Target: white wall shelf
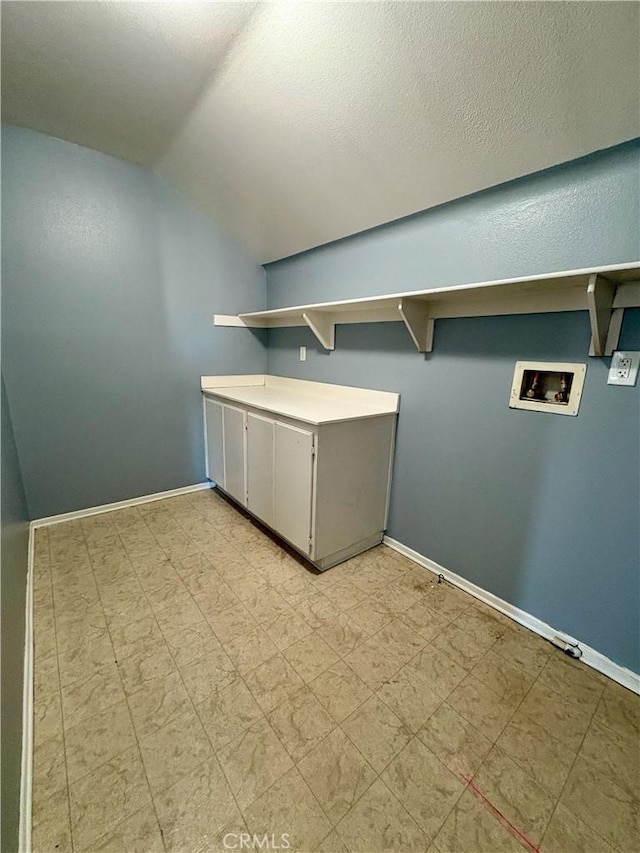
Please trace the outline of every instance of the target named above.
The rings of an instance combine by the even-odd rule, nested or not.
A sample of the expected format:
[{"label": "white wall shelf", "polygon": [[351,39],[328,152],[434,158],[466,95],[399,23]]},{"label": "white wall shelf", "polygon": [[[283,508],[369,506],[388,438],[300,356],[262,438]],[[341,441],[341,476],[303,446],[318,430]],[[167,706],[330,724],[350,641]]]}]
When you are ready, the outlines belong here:
[{"label": "white wall shelf", "polygon": [[214,315],[214,325],[253,328],[309,327],[326,350],[335,349],[335,326],[339,324],[354,324],[403,321],[419,353],[430,352],[433,346],[434,324],[437,319],[573,311],[589,311],[592,335],[589,355],[611,355],[617,346],[625,307],[640,307],[640,262],[502,280],[322,303],[234,315]]}]

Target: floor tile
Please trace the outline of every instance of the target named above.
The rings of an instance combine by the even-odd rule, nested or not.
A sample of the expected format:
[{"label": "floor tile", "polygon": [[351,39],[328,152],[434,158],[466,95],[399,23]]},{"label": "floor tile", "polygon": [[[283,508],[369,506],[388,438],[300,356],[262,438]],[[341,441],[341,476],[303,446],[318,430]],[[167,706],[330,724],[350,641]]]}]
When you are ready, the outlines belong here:
[{"label": "floor tile", "polygon": [[440,615],[436,614],[432,608],[428,606],[424,598],[403,613],[399,618],[409,627],[417,632],[428,642],[432,640],[452,622],[448,619]]},{"label": "floor tile", "polygon": [[284,600],[297,610],[296,605],[305,599],[316,594],[310,581],[306,575],[297,575],[277,584],[276,588]]},{"label": "floor tile", "polygon": [[471,674],[448,696],[448,702],[450,706],[478,728],[490,739],[495,741],[501,733],[517,708],[521,697],[514,699],[510,697],[500,696]]},{"label": "floor tile", "polygon": [[221,647],[217,647],[206,656],[181,667],[180,671],[187,690],[194,703],[201,703],[219,691],[235,682],[239,676],[234,664],[226,653]]},{"label": "floor tile", "polygon": [[282,598],[274,587],[270,586],[266,586],[263,590],[245,599],[243,603],[258,624],[262,624],[271,620],[279,616],[292,614],[292,610],[289,604]]},{"label": "floor tile", "polygon": [[593,712],[592,708],[583,708],[579,704],[567,700],[557,693],[541,684],[536,682],[523,701],[519,710],[568,747],[575,752],[579,749],[590,723]]},{"label": "floor tile", "polygon": [[[217,582],[209,587],[192,593],[194,600],[202,613],[207,620],[214,619],[220,613],[230,608],[238,605],[239,600],[228,585],[218,576]],[[192,580],[190,586],[192,591],[195,587],[195,585]]]},{"label": "floor tile", "polygon": [[43,657],[35,657],[34,664],[34,694],[39,697],[41,695],[54,693],[59,693],[60,689],[57,654],[55,652]]},{"label": "floor tile", "polygon": [[523,698],[531,687],[535,678],[521,668],[510,663],[500,656],[489,651],[471,671],[472,675],[504,700],[510,704]]},{"label": "floor tile", "polygon": [[458,664],[447,654],[431,645],[429,645],[411,660],[409,666],[413,668],[422,676],[433,692],[445,700],[466,675],[466,670]]},{"label": "floor tile", "polygon": [[67,789],[67,780],[64,747],[64,741],[62,735],[58,735],[50,739],[34,744],[33,757],[33,802],[43,801],[54,794]]},{"label": "floor tile", "polygon": [[633,736],[622,736],[619,731],[609,728],[602,723],[599,718],[594,718],[584,740],[579,753],[581,757],[591,762],[601,772],[619,785],[628,793],[640,799],[640,739]]},{"label": "floor tile", "polygon": [[365,592],[353,584],[348,581],[334,584],[323,590],[323,594],[341,611],[345,611],[355,606],[365,598]]},{"label": "floor tile", "polygon": [[192,597],[181,580],[174,571],[172,578],[167,578],[161,586],[157,586],[150,590],[145,588],[145,592],[151,608],[155,612],[164,611],[171,606],[177,607],[188,600],[192,602]]},{"label": "floor tile", "polygon": [[268,715],[269,722],[292,759],[297,762],[331,731],[336,725],[335,721],[322,706],[309,688],[305,686],[281,704]]},{"label": "floor tile", "polygon": [[196,706],[198,714],[206,732],[215,750],[228,743],[239,735],[255,722],[263,716],[262,711],[243,680],[239,678],[229,685],[209,694],[206,700]]},{"label": "floor tile", "polygon": [[191,596],[188,594],[172,602],[163,608],[156,611],[155,615],[161,630],[165,633],[174,633],[188,628],[192,625],[201,623],[203,620],[203,616],[200,610]]},{"label": "floor tile", "polygon": [[163,638],[156,641],[146,642],[140,641],[119,652],[117,661],[125,692],[131,694],[143,688],[150,682],[164,677],[175,671],[176,667],[167,645]]},{"label": "floor tile", "polygon": [[366,640],[369,635],[346,613],[340,613],[339,615],[323,623],[317,630],[317,634],[341,657],[346,655]]},{"label": "floor tile", "polygon": [[88,674],[84,678],[62,686],[61,694],[64,725],[66,729],[112,705],[124,700],[125,696],[117,664],[112,661]]},{"label": "floor tile", "polygon": [[379,639],[379,635],[377,634],[371,637],[352,652],[346,656],[345,661],[349,666],[372,690],[376,690],[393,678],[402,666],[407,663],[408,655],[399,653]]},{"label": "floor tile", "polygon": [[137,745],[112,758],[100,767],[70,786],[70,799],[72,830],[74,848],[90,851],[95,842],[124,819],[136,812],[150,801],[150,794]]},{"label": "floor tile", "polygon": [[624,852],[637,849],[637,843],[640,836],[640,804],[637,798],[633,797],[584,758],[578,757],[570,774],[563,793],[563,805],[615,848]]},{"label": "floor tile", "polygon": [[333,824],[339,821],[376,779],[376,773],[350,741],[341,729],[337,728],[311,750],[298,764],[298,768]]},{"label": "floor tile", "polygon": [[640,738],[640,699],[630,691],[614,683],[609,683],[606,688],[596,708],[594,718],[623,737],[631,737]]},{"label": "floor tile", "polygon": [[33,800],[32,827],[32,853],[72,853],[71,831],[69,813],[69,796],[66,788],[47,798]]},{"label": "floor tile", "polygon": [[640,699],[598,672],[559,653],[549,643],[391,549],[380,545],[322,574],[292,556],[212,489],[51,527],[37,533],[35,573],[34,852],[72,853],[66,767],[73,797],[74,853],[196,853],[224,853],[253,831],[290,833],[290,849],[343,853],[417,849],[425,853],[498,853],[539,845],[541,853],[629,853],[638,834]]},{"label": "floor tile", "polygon": [[[521,853],[525,848],[517,838],[487,807],[471,790],[466,790],[454,807],[435,839],[434,844],[439,853]],[[562,853],[574,853],[569,848]]]},{"label": "floor tile", "polygon": [[312,633],[312,629],[304,620],[304,619],[292,610],[288,613],[282,614],[268,620],[262,624],[264,631],[277,648],[282,651],[307,636]]},{"label": "floor tile", "polygon": [[509,630],[507,626],[496,618],[473,606],[457,617],[455,623],[457,628],[465,632],[474,639],[476,643],[485,647],[490,647],[498,640],[506,636]]},{"label": "floor tile", "polygon": [[244,604],[248,601],[253,601],[260,593],[265,591],[268,587],[265,581],[255,568],[248,565],[246,572],[238,576],[226,578],[228,584],[238,599]]},{"label": "floor tile", "polygon": [[316,629],[320,627],[325,622],[338,616],[340,612],[339,608],[323,595],[312,591],[311,594],[298,601],[295,606],[295,610],[307,623],[311,628]]},{"label": "floor tile", "polygon": [[473,605],[474,601],[472,597],[447,583],[433,583],[424,598],[424,602],[439,616],[451,620],[458,619]]},{"label": "floor tile", "polygon": [[142,689],[130,695],[128,699],[128,703],[137,737],[143,739],[174,719],[180,716],[192,707],[181,677],[176,671],[163,678],[148,682]]},{"label": "floor tile", "polygon": [[309,682],[333,665],[339,660],[338,655],[315,633],[306,637],[284,650],[284,655],[305,682]]},{"label": "floor tile", "polygon": [[541,853],[603,853],[613,853],[613,848],[563,805],[559,802],[540,845]]},{"label": "floor tile", "polygon": [[380,777],[429,838],[433,838],[465,789],[466,785],[441,763],[419,739],[413,738],[391,763]]},{"label": "floor tile", "polygon": [[490,750],[493,743],[485,735],[445,702],[438,708],[417,735],[422,741],[458,778],[473,776]]},{"label": "floor tile", "polygon": [[135,736],[126,702],[122,701],[79,723],[65,732],[65,745],[68,774],[70,783],[84,776],[102,765],[107,761],[135,744]]},{"label": "floor tile", "polygon": [[397,851],[423,853],[427,849],[428,839],[415,822],[381,780],[377,780],[349,811],[337,826],[338,833],[352,853],[397,853]]},{"label": "floor tile", "polygon": [[237,738],[219,751],[218,755],[222,768],[239,805],[243,810],[293,766],[293,762],[268,722],[264,718],[259,720]]},{"label": "floor tile", "polygon": [[591,676],[584,665],[577,661],[573,661],[558,651],[550,657],[538,678],[538,683],[553,690],[563,696],[566,700],[575,702],[584,707],[595,709],[604,690],[604,684]]},{"label": "floor tile", "polygon": [[315,849],[314,853],[349,853],[348,849],[342,840],[341,840],[336,831],[331,831]]},{"label": "floor tile", "polygon": [[404,558],[407,562],[401,566],[406,569],[396,582],[397,585],[419,593],[422,598],[429,592],[434,581],[434,575],[426,569]]},{"label": "floor tile", "polygon": [[93,675],[97,670],[108,666],[114,662],[115,656],[109,633],[106,628],[99,632],[95,631],[79,639],[74,633],[67,638],[61,636],[58,646],[58,659],[61,684],[66,685],[79,681],[85,681]]},{"label": "floor tile", "polygon": [[405,666],[391,678],[387,680],[377,692],[378,697],[391,709],[412,732],[417,732],[437,709],[443,701],[428,685],[426,678],[417,670],[410,666]]},{"label": "floor tile", "polygon": [[245,810],[245,819],[250,832],[260,837],[267,835],[274,840],[273,846],[288,844],[293,850],[312,851],[331,829],[331,824],[304,780],[296,768],[292,768],[268,789]]},{"label": "floor tile", "polygon": [[474,667],[484,656],[494,641],[492,640],[487,644],[477,641],[473,636],[459,628],[455,621],[446,626],[440,633],[436,635],[432,642],[433,647],[442,650],[457,663],[468,671]]},{"label": "floor tile", "polygon": [[34,709],[34,739],[36,743],[45,741],[57,736],[61,736],[63,731],[63,722],[60,690],[35,689],[34,694],[35,698]]},{"label": "floor tile", "polygon": [[230,642],[254,628],[256,624],[254,619],[242,604],[238,604],[213,616],[209,615],[208,621],[216,636],[223,644]]},{"label": "floor tile", "polygon": [[339,722],[343,720],[372,695],[372,691],[355,673],[344,661],[339,661],[310,682],[309,686],[325,709]]},{"label": "floor tile", "polygon": [[137,812],[120,823],[111,831],[97,841],[93,842],[86,848],[74,846],[74,853],[130,853],[163,853],[164,849],[163,841],[155,810],[152,805],[147,805]]},{"label": "floor tile", "polygon": [[164,636],[170,653],[176,664],[180,668],[194,661],[198,661],[216,655],[222,646],[208,624],[204,621],[195,623],[182,630],[175,632],[167,630]]},{"label": "floor tile", "polygon": [[499,812],[534,844],[539,844],[553,813],[556,801],[549,792],[536,782],[498,748],[494,747],[483,763],[474,780],[477,787]]},{"label": "floor tile", "polygon": [[268,713],[301,689],[305,684],[295,670],[283,655],[277,654],[246,675],[245,680],[254,697],[264,712]]},{"label": "floor tile", "polygon": [[409,589],[396,583],[392,583],[370,594],[372,599],[382,602],[397,617],[405,612],[422,599],[422,593],[414,589]]},{"label": "floor tile", "polygon": [[219,839],[219,831],[232,821],[241,819],[232,794],[216,759],[211,757],[187,774],[182,779],[155,798],[155,802],[167,853],[181,853],[210,850]]},{"label": "floor tile", "polygon": [[354,744],[377,772],[381,772],[387,765],[411,739],[411,733],[396,715],[374,695],[349,716],[342,724],[342,728]]},{"label": "floor tile", "polygon": [[128,581],[110,589],[108,595],[105,588],[101,593],[102,603],[106,619],[111,628],[116,628],[138,619],[143,615],[151,615],[152,611],[145,593],[138,581]]},{"label": "floor tile", "polygon": [[576,758],[576,754],[524,714],[517,712],[497,741],[497,746],[530,776],[542,785],[555,797],[560,797],[564,784]]},{"label": "floor tile", "polygon": [[173,718],[163,726],[140,741],[140,748],[147,777],[154,797],[173,784],[200,764],[212,754],[211,745],[200,722],[192,708],[181,715]]},{"label": "floor tile", "polygon": [[376,633],[396,618],[396,614],[381,601],[372,598],[368,596],[346,612],[349,616],[360,628],[364,632],[370,636]]},{"label": "floor tile", "polygon": [[499,638],[492,648],[493,652],[503,657],[512,664],[520,667],[534,677],[538,675],[547,662],[552,651],[552,646],[543,639],[524,629],[517,626]]},{"label": "floor tile", "polygon": [[225,644],[225,650],[242,676],[271,658],[278,650],[261,627],[256,625],[252,629]]}]

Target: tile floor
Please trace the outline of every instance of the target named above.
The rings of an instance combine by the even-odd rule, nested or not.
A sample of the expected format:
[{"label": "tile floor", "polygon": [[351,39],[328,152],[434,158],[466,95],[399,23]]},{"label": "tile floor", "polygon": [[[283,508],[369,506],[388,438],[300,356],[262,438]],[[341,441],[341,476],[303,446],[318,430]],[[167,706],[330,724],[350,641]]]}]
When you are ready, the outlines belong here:
[{"label": "tile floor", "polygon": [[640,699],[598,673],[563,656],[549,644],[382,545],[321,575],[304,567],[214,492],[205,491],[39,530],[36,539],[35,588],[35,726],[33,852],[194,853],[241,848],[241,833],[268,835],[269,849],[364,853],[376,851],[428,851],[432,853],[495,853],[524,850],[557,853],[636,851],[640,848],[638,759]]}]

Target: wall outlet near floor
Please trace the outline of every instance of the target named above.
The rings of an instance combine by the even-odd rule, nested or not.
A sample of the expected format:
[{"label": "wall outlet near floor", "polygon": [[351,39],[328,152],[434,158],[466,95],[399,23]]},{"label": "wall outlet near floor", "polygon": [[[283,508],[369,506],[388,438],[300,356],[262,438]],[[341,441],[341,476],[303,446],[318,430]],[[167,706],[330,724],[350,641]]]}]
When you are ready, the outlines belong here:
[{"label": "wall outlet near floor", "polygon": [[635,385],[640,361],[640,352],[636,351],[615,351],[612,356],[607,383],[614,385],[631,386]]},{"label": "wall outlet near floor", "polygon": [[299,351],[299,358],[301,362],[302,362],[306,361],[307,351],[306,346],[300,346]]}]

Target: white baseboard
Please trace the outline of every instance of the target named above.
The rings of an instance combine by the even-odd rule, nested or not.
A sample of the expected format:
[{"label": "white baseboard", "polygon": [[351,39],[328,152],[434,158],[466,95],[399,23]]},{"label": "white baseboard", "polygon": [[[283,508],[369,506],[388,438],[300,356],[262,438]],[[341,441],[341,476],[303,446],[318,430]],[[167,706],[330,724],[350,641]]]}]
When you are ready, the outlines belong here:
[{"label": "white baseboard", "polygon": [[556,629],[539,619],[445,568],[428,558],[391,537],[384,536],[384,544],[435,574],[441,574],[447,581],[512,619],[521,625],[549,640],[557,637],[573,645],[579,643],[582,653],[581,661],[620,684],[640,695],[640,675],[616,663],[591,647],[561,631]]},{"label": "white baseboard", "polygon": [[91,516],[107,512],[114,511],[134,506],[212,488],[213,484],[208,481],[193,485],[125,500],[52,516],[36,519],[31,522],[31,528],[43,527]]},{"label": "white baseboard", "polygon": [[23,681],[23,710],[22,733],[21,774],[19,828],[19,853],[30,853],[31,849],[33,772],[33,731],[34,709],[34,642],[33,619],[33,595],[35,548],[35,529],[30,525],[28,548],[28,560],[25,611],[25,635]]}]

